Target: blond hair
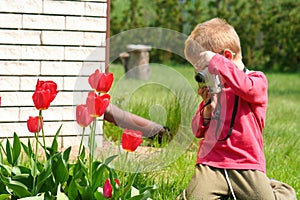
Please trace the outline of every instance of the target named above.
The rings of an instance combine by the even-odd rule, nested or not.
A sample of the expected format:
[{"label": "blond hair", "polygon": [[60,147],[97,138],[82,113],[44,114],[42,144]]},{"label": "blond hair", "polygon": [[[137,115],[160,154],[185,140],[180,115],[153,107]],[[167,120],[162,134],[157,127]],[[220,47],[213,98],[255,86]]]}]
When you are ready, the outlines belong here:
[{"label": "blond hair", "polygon": [[213,19],[197,25],[192,32],[188,38],[185,43],[185,48],[184,52],[187,59],[194,65],[197,60],[197,55],[204,51],[208,50],[216,53],[220,53],[225,49],[229,49],[236,54],[235,59],[241,59],[242,57],[240,42],[238,35],[233,27],[227,23],[224,19],[217,18],[213,18]]}]

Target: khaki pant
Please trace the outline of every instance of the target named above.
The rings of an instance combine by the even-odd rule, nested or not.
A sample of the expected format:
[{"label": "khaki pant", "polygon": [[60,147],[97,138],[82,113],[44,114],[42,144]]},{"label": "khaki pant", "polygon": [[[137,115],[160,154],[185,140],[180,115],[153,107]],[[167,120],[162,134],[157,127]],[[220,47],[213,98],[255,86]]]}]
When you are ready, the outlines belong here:
[{"label": "khaki pant", "polygon": [[[296,194],[293,188],[286,184],[275,180],[271,180],[262,172],[255,170],[227,170],[216,168],[211,167],[204,165],[198,165],[196,169],[195,173],[187,187],[181,195],[176,199],[179,200],[183,199],[186,200],[204,200],[223,199],[227,199],[234,196],[240,200],[296,200]],[[227,173],[229,181],[226,178],[226,173]],[[233,195],[230,188],[232,188],[234,194]]]}]

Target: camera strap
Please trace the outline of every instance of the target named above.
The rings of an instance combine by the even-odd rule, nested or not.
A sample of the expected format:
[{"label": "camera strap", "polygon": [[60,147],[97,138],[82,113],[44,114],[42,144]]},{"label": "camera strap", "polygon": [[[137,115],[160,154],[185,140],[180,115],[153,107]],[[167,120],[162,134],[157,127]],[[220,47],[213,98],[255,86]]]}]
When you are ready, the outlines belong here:
[{"label": "camera strap", "polygon": [[[233,128],[236,115],[238,106],[239,98],[239,96],[235,95],[234,107],[233,110],[231,118],[230,127],[228,132],[225,138],[218,140],[219,141],[224,141],[226,140],[231,136]],[[248,68],[244,67],[243,72],[246,73],[247,69]],[[216,133],[216,135],[219,128],[219,124],[217,127]],[[220,119],[218,119],[218,124],[220,123]]]},{"label": "camera strap", "polygon": [[233,128],[236,115],[238,106],[239,97],[236,95],[235,94],[235,99],[234,106],[231,119],[230,126],[229,130],[225,138],[224,138],[220,140],[217,141],[224,141],[226,140],[231,136]]}]

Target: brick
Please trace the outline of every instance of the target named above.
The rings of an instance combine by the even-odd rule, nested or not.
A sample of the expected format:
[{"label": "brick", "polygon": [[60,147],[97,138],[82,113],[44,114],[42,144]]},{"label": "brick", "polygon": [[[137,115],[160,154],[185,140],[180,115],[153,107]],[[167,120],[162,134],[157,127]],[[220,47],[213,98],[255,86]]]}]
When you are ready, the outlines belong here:
[{"label": "brick", "polygon": [[104,61],[105,59],[105,48],[100,47],[100,48],[81,47],[65,47],[65,59],[68,60],[80,60],[85,61],[83,60],[94,61]]},{"label": "brick", "polygon": [[64,105],[68,106],[73,105],[73,97],[74,93],[72,92],[68,92],[60,91],[57,95],[55,99],[54,100],[51,105],[61,106]]},{"label": "brick", "polygon": [[106,31],[106,18],[85,17],[79,17],[67,16],[66,19],[66,29],[69,30],[77,30],[94,31]]},{"label": "brick", "polygon": [[65,106],[63,107],[59,107],[59,112],[63,113],[62,114],[63,119],[66,120],[76,120],[76,106]]},{"label": "brick", "polygon": [[48,44],[55,45],[84,45],[83,38],[84,33],[82,32],[76,32],[66,31],[68,32],[62,31],[43,31],[42,34],[41,39],[43,44],[46,45],[50,45]]},{"label": "brick", "polygon": [[90,90],[89,90],[85,92],[79,91],[77,91],[73,92],[73,105],[85,104],[86,103],[86,99],[88,95],[88,92],[92,91]]},{"label": "brick", "polygon": [[[31,107],[21,107],[19,113],[19,121],[27,121],[30,115],[31,116],[38,116],[39,114],[39,112],[34,106],[33,104]],[[48,112],[46,111],[42,111],[43,116],[45,112]]]},{"label": "brick", "polygon": [[34,91],[36,87],[37,79],[39,78],[35,77],[27,77],[24,76],[20,77],[20,90],[25,91]]},{"label": "brick", "polygon": [[10,14],[4,13],[6,14],[0,14],[0,27],[3,28],[21,28],[22,26],[22,15],[20,14]]},{"label": "brick", "polygon": [[38,61],[0,61],[1,71],[1,75],[14,75],[18,76],[27,75],[39,75],[40,73],[40,62]]},{"label": "brick", "polygon": [[91,90],[92,92],[92,89],[89,84],[88,81],[88,77],[64,77],[64,90],[87,90],[85,91]]},{"label": "brick", "polygon": [[106,34],[104,33],[97,33],[89,32],[85,32],[83,38],[83,44],[87,46],[105,46],[106,40]]},{"label": "brick", "polygon": [[25,15],[27,14],[23,15],[23,27],[21,28],[40,29],[44,29],[49,30],[47,29],[64,30],[65,28],[65,18],[64,16],[60,16],[42,15]]},{"label": "brick", "polygon": [[6,91],[19,90],[20,82],[19,77],[5,76],[0,76],[0,85],[1,91]]},{"label": "brick", "polygon": [[[27,133],[29,135],[29,132],[27,128],[27,124],[25,123],[2,123],[1,126],[0,131],[1,129],[1,138],[12,137],[15,131],[19,136],[25,134],[23,133]],[[32,134],[32,133],[30,134],[31,136]]]},{"label": "brick", "polygon": [[63,86],[63,77],[56,76],[46,77],[31,77],[21,76],[20,79],[20,90],[23,91],[34,91],[36,87],[37,81],[38,79],[43,81],[47,81],[49,80],[53,81],[57,84],[58,90],[62,90]]},{"label": "brick", "polygon": [[[12,92],[0,91],[1,101],[1,106],[21,106],[19,107],[26,106],[34,106],[32,99],[33,92],[35,89],[36,81],[35,84],[32,83],[33,88],[29,88],[32,90],[30,91],[22,91]],[[71,92],[64,92],[59,89],[58,88],[59,92],[54,100],[51,104],[52,105],[71,105],[73,101],[73,93]],[[49,79],[42,79],[45,80],[51,80]],[[59,87],[59,82],[58,85]]]},{"label": "brick", "polygon": [[0,59],[17,59],[21,58],[22,53],[22,49],[21,46],[14,46],[4,45],[0,45]]},{"label": "brick", "polygon": [[40,31],[36,31],[18,30],[0,30],[0,43],[9,44],[41,44],[40,37],[41,32]]},{"label": "brick", "polygon": [[22,91],[16,92],[10,92],[0,91],[1,101],[1,106],[17,106],[15,107],[24,106],[33,106],[32,97],[33,92],[20,92]]},{"label": "brick", "polygon": [[44,0],[44,8],[43,13],[57,14],[66,15],[84,15],[85,7],[84,2],[68,1],[58,1],[48,0]]},{"label": "brick", "polygon": [[93,73],[94,73],[95,70],[98,69],[101,71],[99,72],[105,72],[105,62],[84,62],[83,65],[83,70],[81,72],[82,75],[89,75]]},{"label": "brick", "polygon": [[28,13],[41,13],[42,11],[43,5],[43,1],[39,0],[1,0],[0,3],[0,11],[5,12],[11,12]]},{"label": "brick", "polygon": [[[50,106],[48,109],[43,111],[42,113],[44,121],[57,121],[70,120],[74,120],[76,119],[75,112],[75,106],[62,106],[58,107]],[[39,111],[38,111],[33,107],[24,107],[20,109],[20,121],[27,121],[28,117],[31,116],[37,116]]]},{"label": "brick", "polygon": [[11,108],[1,108],[0,106],[0,122],[17,121],[19,121],[19,108],[15,107]]},{"label": "brick", "polygon": [[86,2],[85,5],[85,15],[90,16],[104,16],[104,17],[108,14],[106,13],[107,11],[107,3],[100,3]]},{"label": "brick", "polygon": [[22,46],[22,59],[42,60],[63,60],[64,58],[64,47],[48,46]]},{"label": "brick", "polygon": [[46,61],[42,61],[41,64],[41,75],[48,75],[77,76],[72,78],[82,77],[84,76],[85,78],[91,75],[97,69],[98,69],[103,72],[105,71],[105,63],[103,62],[80,62],[82,61],[76,62],[58,62]]},{"label": "brick", "polygon": [[82,62],[56,62],[46,61],[42,61],[41,64],[41,75],[73,75],[74,76],[78,75],[82,67]]}]

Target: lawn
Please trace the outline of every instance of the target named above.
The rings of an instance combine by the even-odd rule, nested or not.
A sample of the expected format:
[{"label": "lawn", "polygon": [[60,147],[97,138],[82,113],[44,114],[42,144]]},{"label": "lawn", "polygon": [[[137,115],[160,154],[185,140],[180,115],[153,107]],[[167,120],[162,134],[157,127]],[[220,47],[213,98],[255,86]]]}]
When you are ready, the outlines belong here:
[{"label": "lawn", "polygon": [[[293,74],[266,73],[269,83],[269,101],[266,125],[264,131],[264,135],[265,153],[267,161],[267,176],[289,184],[294,187],[297,193],[297,197],[300,198],[300,157],[298,153],[300,149],[300,74]],[[183,98],[176,101],[174,97],[179,94],[168,88],[183,81],[187,89],[192,89],[195,94],[197,85],[194,81],[193,70],[190,66],[175,66],[171,68],[167,67],[167,71],[162,71],[156,74],[155,82],[148,82],[123,78],[124,70],[121,65],[114,64],[110,66],[110,71],[114,73],[115,77],[115,81],[112,90],[112,102],[122,107],[126,101],[126,109],[129,111],[162,124],[168,126],[174,133],[178,128],[177,123],[190,123],[181,119],[182,115],[178,114],[178,105],[182,107],[181,100],[183,99],[188,102],[190,100],[201,99],[190,96],[190,92]],[[182,154],[178,155],[175,160],[162,169],[150,172],[140,173],[137,179],[136,186],[143,186],[157,184],[158,188],[155,193],[153,199],[157,200],[164,199],[164,200],[173,199],[185,188],[194,172],[194,167],[198,144],[198,140],[193,138],[193,140]],[[121,134],[121,129],[106,123],[104,129],[106,137],[113,139]],[[116,92],[123,91],[123,95],[114,95]],[[189,106],[197,106],[190,101]],[[165,79],[173,81],[168,82],[164,82]],[[190,115],[186,118],[190,121]],[[166,66],[159,66],[162,68]]]}]

